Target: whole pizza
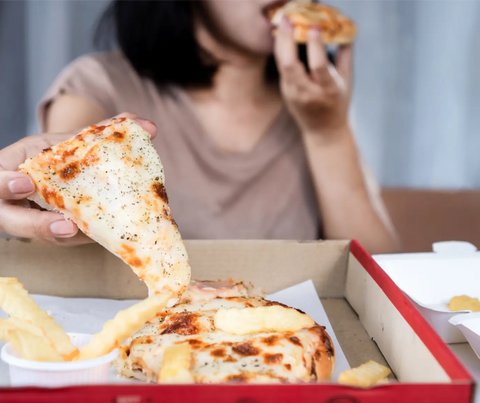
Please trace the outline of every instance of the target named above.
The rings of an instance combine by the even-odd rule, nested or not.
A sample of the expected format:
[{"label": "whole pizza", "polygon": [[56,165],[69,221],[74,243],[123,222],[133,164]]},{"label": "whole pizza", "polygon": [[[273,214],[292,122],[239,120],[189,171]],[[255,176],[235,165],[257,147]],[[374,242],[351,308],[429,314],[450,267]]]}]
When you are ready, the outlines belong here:
[{"label": "whole pizza", "polygon": [[[306,314],[278,303],[265,300],[259,291],[241,281],[192,281],[178,304],[161,312],[140,331],[122,344],[115,366],[118,372],[122,376],[150,382],[171,383],[297,383],[330,380],[334,369],[335,355],[332,342],[324,327],[317,324]],[[249,310],[254,318],[241,315]],[[225,320],[225,316],[229,316],[232,321]]]}]

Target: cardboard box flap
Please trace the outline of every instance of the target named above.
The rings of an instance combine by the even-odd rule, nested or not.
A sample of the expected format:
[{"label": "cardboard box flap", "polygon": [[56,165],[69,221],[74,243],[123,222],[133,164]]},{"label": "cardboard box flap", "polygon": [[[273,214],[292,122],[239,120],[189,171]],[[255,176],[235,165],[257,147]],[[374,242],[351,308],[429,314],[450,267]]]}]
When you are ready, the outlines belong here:
[{"label": "cardboard box flap", "polygon": [[[349,243],[345,241],[320,241],[308,242],[286,241],[230,241],[186,240],[185,244],[189,254],[193,279],[219,279],[234,278],[252,282],[254,286],[260,287],[268,294],[312,278],[320,297],[343,297],[344,286],[348,259]],[[18,278],[31,293],[69,297],[95,297],[117,299],[137,299],[146,297],[147,289],[129,267],[118,258],[97,244],[87,245],[69,248],[47,245],[38,241],[28,241],[0,239],[0,276],[13,276]]]}]

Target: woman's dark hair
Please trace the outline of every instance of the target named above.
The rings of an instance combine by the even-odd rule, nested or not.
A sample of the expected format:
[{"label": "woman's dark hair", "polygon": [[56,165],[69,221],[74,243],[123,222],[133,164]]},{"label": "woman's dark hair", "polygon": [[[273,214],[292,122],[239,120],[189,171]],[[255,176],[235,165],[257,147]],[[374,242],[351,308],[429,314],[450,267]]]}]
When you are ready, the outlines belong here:
[{"label": "woman's dark hair", "polygon": [[181,85],[209,85],[216,70],[216,63],[211,58],[199,45],[194,37],[193,16],[196,1],[131,1],[115,0],[110,3],[99,22],[95,36],[95,44],[108,45],[117,44],[139,74],[153,79],[158,85],[174,83]]},{"label": "woman's dark hair", "polygon": [[[215,28],[205,12],[202,1],[196,0],[154,0],[150,1],[140,0],[135,1],[113,0],[107,8],[99,22],[95,35],[95,44],[102,49],[117,44],[138,73],[142,76],[151,78],[157,85],[176,84],[182,86],[210,86],[219,63],[197,43],[194,33],[194,13],[198,13],[207,27],[215,33]],[[278,80],[278,72],[272,55],[267,64],[266,75],[269,80]],[[305,51],[301,48],[300,55],[301,59],[306,59]]]}]

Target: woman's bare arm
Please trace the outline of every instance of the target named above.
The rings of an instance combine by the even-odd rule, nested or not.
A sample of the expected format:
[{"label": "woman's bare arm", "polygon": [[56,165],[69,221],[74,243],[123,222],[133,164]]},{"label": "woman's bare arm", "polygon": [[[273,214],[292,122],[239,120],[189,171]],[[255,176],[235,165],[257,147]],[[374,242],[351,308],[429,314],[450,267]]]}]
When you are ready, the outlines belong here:
[{"label": "woman's bare arm", "polygon": [[349,128],[345,127],[332,134],[333,142],[324,142],[322,137],[310,135],[304,135],[304,142],[315,187],[319,205],[325,237],[331,239],[358,239],[370,253],[394,253],[399,251],[399,244],[394,228],[388,217],[380,195],[373,192],[369,188],[363,172],[354,140]]},{"label": "woman's bare arm", "polygon": [[65,94],[55,99],[48,107],[46,111],[45,122],[45,127],[41,129],[46,132],[54,133],[73,132],[79,131],[84,127],[109,118],[98,106],[86,99],[77,96]]}]

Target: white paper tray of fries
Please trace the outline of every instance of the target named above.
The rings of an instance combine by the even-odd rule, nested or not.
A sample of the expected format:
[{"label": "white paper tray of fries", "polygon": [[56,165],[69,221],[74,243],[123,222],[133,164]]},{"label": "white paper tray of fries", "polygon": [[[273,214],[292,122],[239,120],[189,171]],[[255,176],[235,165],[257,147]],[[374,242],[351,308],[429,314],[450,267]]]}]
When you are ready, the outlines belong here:
[{"label": "white paper tray of fries", "polygon": [[[429,322],[446,343],[463,343],[467,341],[463,333],[449,321],[454,317],[460,315],[468,315],[475,307],[475,302],[469,298],[480,298],[480,254],[473,245],[465,242],[442,242],[433,245],[434,252],[428,253],[401,254],[395,255],[378,255],[373,257],[398,286],[403,291],[408,295],[416,307]],[[477,300],[477,308],[480,309],[480,304]]]}]

